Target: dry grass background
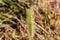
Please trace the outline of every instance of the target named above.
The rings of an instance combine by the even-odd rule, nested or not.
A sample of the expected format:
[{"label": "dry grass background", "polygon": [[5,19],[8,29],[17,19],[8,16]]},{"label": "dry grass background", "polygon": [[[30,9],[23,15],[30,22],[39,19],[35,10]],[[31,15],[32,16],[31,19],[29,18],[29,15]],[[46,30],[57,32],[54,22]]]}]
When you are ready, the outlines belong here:
[{"label": "dry grass background", "polygon": [[1,0],[0,3],[0,40],[30,40],[30,37],[29,36],[27,32],[26,25],[27,25],[26,22],[26,9],[29,9],[32,5],[32,7],[34,11],[34,16],[35,18],[34,20],[35,24],[34,22],[35,27],[34,25],[35,31],[34,36],[31,40],[60,40],[60,0],[31,0],[33,1],[29,0],[31,1],[25,0],[9,0],[11,1],[7,0]]}]

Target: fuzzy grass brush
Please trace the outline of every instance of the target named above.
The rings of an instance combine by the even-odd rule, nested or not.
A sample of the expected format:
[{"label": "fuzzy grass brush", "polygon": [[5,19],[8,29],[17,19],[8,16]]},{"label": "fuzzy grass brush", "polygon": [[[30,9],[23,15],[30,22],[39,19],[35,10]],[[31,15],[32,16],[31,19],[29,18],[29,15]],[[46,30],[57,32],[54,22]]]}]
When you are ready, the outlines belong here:
[{"label": "fuzzy grass brush", "polygon": [[26,16],[27,20],[26,18],[27,24],[27,29],[29,30],[27,30],[30,37],[33,37],[34,35],[34,12],[32,8],[26,10],[27,14],[26,12]]}]

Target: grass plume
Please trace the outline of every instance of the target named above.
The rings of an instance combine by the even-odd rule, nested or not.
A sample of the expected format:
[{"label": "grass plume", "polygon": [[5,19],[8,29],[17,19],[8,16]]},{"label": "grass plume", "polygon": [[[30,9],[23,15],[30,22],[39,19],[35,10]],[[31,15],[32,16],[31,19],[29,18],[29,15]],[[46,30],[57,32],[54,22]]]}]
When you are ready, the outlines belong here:
[{"label": "grass plume", "polygon": [[34,35],[34,19],[33,14],[34,16],[34,12],[32,8],[28,9],[26,14],[27,16],[27,22],[28,32],[31,37],[35,36]]}]

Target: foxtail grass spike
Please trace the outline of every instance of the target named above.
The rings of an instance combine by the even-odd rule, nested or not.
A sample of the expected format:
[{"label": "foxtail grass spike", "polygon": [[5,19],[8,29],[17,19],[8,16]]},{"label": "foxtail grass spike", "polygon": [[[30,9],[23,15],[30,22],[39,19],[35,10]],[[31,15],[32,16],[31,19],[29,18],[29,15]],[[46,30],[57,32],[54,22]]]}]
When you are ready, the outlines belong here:
[{"label": "foxtail grass spike", "polygon": [[26,14],[27,18],[26,16],[27,20],[26,18],[27,24],[27,29],[29,30],[27,30],[30,37],[33,37],[34,35],[34,12],[32,8],[28,9],[26,11],[27,13]]}]

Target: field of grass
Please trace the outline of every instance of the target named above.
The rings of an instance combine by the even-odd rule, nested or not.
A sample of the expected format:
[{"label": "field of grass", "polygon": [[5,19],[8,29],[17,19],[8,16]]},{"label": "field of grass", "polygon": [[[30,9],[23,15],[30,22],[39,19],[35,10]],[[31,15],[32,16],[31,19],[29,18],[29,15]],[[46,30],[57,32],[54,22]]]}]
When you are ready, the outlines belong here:
[{"label": "field of grass", "polygon": [[60,0],[0,0],[0,40],[60,40]]}]

